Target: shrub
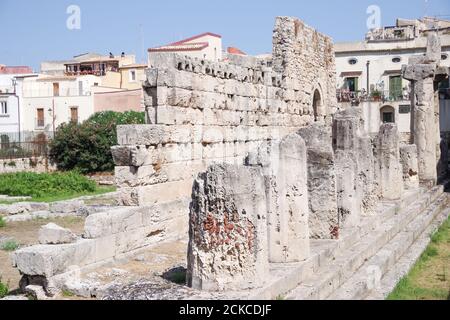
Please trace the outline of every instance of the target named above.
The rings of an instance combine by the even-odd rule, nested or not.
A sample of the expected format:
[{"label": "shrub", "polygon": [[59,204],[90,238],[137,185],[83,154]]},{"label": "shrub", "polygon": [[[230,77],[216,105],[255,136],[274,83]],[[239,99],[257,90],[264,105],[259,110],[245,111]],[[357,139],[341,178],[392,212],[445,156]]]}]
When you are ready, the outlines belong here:
[{"label": "shrub", "polygon": [[0,194],[11,196],[29,196],[35,199],[51,196],[64,196],[81,193],[91,193],[97,191],[96,183],[76,172],[52,173],[43,173],[41,174],[25,172],[0,175]]},{"label": "shrub", "polygon": [[108,111],[97,113],[81,124],[71,123],[63,124],[59,126],[54,138],[50,144],[50,157],[60,170],[77,170],[83,173],[88,173],[112,171],[114,167],[111,151],[111,147],[117,144],[117,135],[116,131],[117,125],[130,124],[141,124],[145,123],[145,114],[142,112],[137,112],[131,111],[122,113]]},{"label": "shrub", "polygon": [[3,217],[1,215],[0,218],[0,228],[2,228],[6,226],[6,223]]},{"label": "shrub", "polygon": [[9,292],[9,288],[8,284],[4,284],[1,280],[2,280],[0,276],[0,299],[1,299],[7,296]]},{"label": "shrub", "polygon": [[16,241],[12,240],[10,240],[3,243],[0,249],[6,251],[14,251],[19,248],[19,246]]}]

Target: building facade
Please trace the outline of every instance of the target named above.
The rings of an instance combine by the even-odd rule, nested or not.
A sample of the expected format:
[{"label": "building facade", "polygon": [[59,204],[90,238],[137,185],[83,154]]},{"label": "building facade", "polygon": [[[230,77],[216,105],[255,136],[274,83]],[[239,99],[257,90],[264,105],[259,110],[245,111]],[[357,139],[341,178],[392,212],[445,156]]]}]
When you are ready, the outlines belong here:
[{"label": "building facade", "polygon": [[186,55],[190,57],[212,61],[218,61],[222,60],[222,36],[210,32],[206,32],[189,38],[165,45],[148,49],[148,65],[151,67],[155,65],[154,57],[158,54],[163,53],[177,53]]},{"label": "building facade", "polygon": [[[409,81],[402,78],[401,73],[402,65],[407,65],[410,57],[425,54],[427,45],[427,32],[438,29],[442,47],[441,62],[442,66],[450,66],[450,22],[427,18],[419,20],[410,20],[398,19],[395,26],[374,30],[368,33],[365,40],[361,42],[339,43],[335,44],[336,56],[337,80],[337,96],[340,109],[356,105],[361,106],[364,112],[366,129],[371,133],[377,133],[382,123],[393,122],[398,125],[399,131],[407,135],[410,130],[410,114],[411,110]],[[441,107],[443,113],[449,113],[446,109],[448,105],[444,100],[446,96],[442,96]],[[443,128],[450,128],[450,120],[441,119]],[[449,86],[447,81],[441,84],[442,92],[446,91]]]},{"label": "building facade", "polygon": [[23,79],[28,78],[32,78],[36,76],[30,67],[11,67],[0,65],[0,133],[3,137],[3,141],[11,141],[20,139],[20,132],[24,130],[24,119],[26,115],[23,109],[23,97],[22,93],[23,89]]}]

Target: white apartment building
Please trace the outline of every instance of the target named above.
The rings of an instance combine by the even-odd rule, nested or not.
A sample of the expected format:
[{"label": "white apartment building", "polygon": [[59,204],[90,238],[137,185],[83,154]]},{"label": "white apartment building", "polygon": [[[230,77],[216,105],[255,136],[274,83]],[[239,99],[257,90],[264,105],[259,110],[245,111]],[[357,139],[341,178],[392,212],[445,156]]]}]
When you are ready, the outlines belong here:
[{"label": "white apartment building", "polygon": [[[427,40],[426,34],[431,30],[438,30],[440,37],[442,48],[441,65],[450,66],[450,21],[425,18],[420,20],[410,20],[398,19],[395,26],[374,30],[368,33],[365,40],[361,42],[338,43],[335,45],[336,55],[337,83],[337,93],[339,105],[342,109],[356,104],[362,107],[365,119],[366,129],[371,133],[377,133],[381,124],[385,122],[396,122],[400,132],[407,134],[410,132],[410,114],[411,108],[409,94],[409,81],[402,79],[401,72],[402,66],[407,64],[410,57],[416,55],[422,55],[426,52]],[[448,80],[441,84],[441,114],[449,114]],[[441,116],[441,130],[450,132],[450,118]]]},{"label": "white apartment building", "polygon": [[27,132],[44,133],[51,135],[59,125],[70,121],[77,122],[81,122],[89,118],[94,112],[94,99],[91,90],[92,87],[101,83],[99,77],[91,75],[81,76],[54,76],[40,75],[36,78],[28,78],[23,80],[23,88],[22,92],[23,102],[23,109],[26,114],[23,121],[23,130]]}]

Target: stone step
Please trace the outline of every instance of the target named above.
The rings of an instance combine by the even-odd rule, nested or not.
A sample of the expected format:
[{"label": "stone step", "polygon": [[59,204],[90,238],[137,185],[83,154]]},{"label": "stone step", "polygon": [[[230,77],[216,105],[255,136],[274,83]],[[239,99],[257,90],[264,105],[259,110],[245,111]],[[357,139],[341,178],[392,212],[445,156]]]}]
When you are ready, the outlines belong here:
[{"label": "stone step", "polygon": [[443,187],[439,186],[427,191],[413,192],[402,200],[393,204],[389,204],[387,209],[377,217],[373,217],[366,219],[359,229],[357,238],[361,240],[348,247],[344,245],[341,250],[334,250],[335,254],[330,256],[329,261],[324,261],[320,264],[319,268],[315,269],[313,275],[303,280],[300,285],[287,295],[287,299],[324,299],[337,289],[348,278],[367,260],[371,258],[378,251],[399,232],[401,228],[407,225],[424,210],[428,207],[430,203],[443,193]]},{"label": "stone step", "polygon": [[411,269],[420,257],[431,241],[431,235],[435,232],[450,215],[450,208],[447,207],[443,212],[439,214],[407,251],[395,264],[395,268],[391,268],[386,272],[381,280],[379,287],[376,287],[365,296],[365,299],[370,300],[384,300],[395,288],[398,283],[404,276],[408,274]]},{"label": "stone step", "polygon": [[409,249],[437,216],[445,209],[448,204],[448,196],[444,194],[424,211],[399,232],[399,233],[358,269],[347,281],[328,297],[328,299],[337,300],[357,300],[362,299],[372,291],[370,287],[375,285],[375,280],[388,272],[396,263]]}]

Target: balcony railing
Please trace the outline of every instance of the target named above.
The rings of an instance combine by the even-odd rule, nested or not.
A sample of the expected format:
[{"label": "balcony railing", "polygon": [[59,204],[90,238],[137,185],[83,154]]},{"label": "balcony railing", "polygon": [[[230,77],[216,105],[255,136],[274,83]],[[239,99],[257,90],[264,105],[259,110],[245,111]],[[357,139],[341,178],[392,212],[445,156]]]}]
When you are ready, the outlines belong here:
[{"label": "balcony railing", "polygon": [[337,90],[337,99],[339,103],[352,103],[352,105],[359,105],[359,103],[368,101],[373,102],[383,102],[410,101],[410,93],[406,91],[396,91],[390,92],[389,90],[383,91],[373,91],[368,96],[367,92],[362,91],[358,91],[354,92],[346,90]]},{"label": "balcony railing", "polygon": [[90,70],[88,71],[67,71],[66,70],[65,75],[70,76],[90,75],[93,75],[101,77],[106,75],[106,71],[100,70]]},{"label": "balcony railing", "polygon": [[43,119],[36,119],[35,121],[36,129],[43,129],[45,126],[45,120]]}]

